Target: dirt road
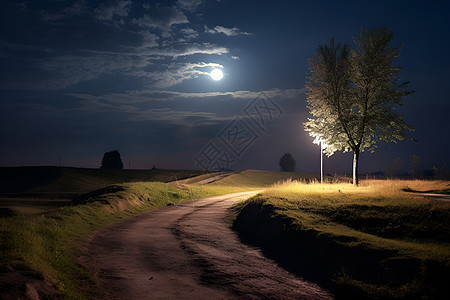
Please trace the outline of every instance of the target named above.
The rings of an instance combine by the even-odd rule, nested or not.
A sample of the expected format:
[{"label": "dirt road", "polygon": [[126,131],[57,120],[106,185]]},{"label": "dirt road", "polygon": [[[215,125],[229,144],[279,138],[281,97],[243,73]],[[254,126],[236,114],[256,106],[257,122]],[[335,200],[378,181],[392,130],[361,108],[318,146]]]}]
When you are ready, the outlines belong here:
[{"label": "dirt road", "polygon": [[259,299],[263,298],[288,299],[316,299],[333,298],[331,295],[316,285],[298,278],[277,266],[273,261],[264,257],[258,249],[242,244],[235,233],[229,226],[227,209],[234,203],[255,194],[250,192],[206,198],[149,212],[117,222],[95,233],[85,245],[88,254],[80,260],[92,273],[107,298],[112,299]]}]

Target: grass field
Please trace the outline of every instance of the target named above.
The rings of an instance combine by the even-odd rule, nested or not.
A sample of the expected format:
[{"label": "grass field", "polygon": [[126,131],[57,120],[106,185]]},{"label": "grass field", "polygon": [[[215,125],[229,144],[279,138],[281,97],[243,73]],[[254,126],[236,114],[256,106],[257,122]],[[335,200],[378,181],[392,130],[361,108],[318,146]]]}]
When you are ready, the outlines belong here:
[{"label": "grass field", "polygon": [[450,296],[449,282],[450,278],[450,202],[426,198],[416,193],[409,193],[404,190],[448,193],[450,183],[441,181],[403,181],[369,180],[363,182],[360,187],[356,188],[348,184],[326,184],[323,188],[318,184],[309,184],[297,181],[289,181],[270,188],[260,195],[235,206],[236,215],[235,227],[244,239],[258,245],[287,268],[308,279],[324,284],[335,291],[340,298],[411,298],[434,299]]},{"label": "grass field", "polygon": [[7,216],[40,213],[58,207],[64,206],[74,198],[78,196],[104,187],[109,185],[130,182],[167,182],[185,179],[197,176],[204,173],[200,171],[170,170],[113,170],[95,169],[47,167],[19,167],[17,168],[0,168],[0,216]]},{"label": "grass field", "polygon": [[5,167],[0,169],[0,193],[30,193],[34,194],[41,193],[66,193],[81,194],[113,184],[128,182],[142,182],[151,181],[166,182],[184,179],[203,174],[203,171],[175,170],[134,170],[130,169],[118,170],[96,169],[61,167]]},{"label": "grass field", "polygon": [[49,280],[65,298],[78,299],[95,297],[95,288],[80,289],[89,281],[89,276],[76,262],[78,244],[94,230],[115,220],[149,209],[165,206],[170,203],[177,203],[181,201],[193,199],[196,195],[164,183],[152,182],[154,183],[127,183],[120,185],[116,185],[112,192],[99,195],[88,204],[58,208],[39,214],[0,218],[0,238],[1,242],[0,253],[0,271],[5,272],[15,270],[20,272],[30,270],[37,271]]},{"label": "grass field", "polygon": [[205,195],[213,195],[247,191],[252,190],[256,190],[269,187],[274,184],[287,180],[294,180],[298,179],[305,180],[317,180],[313,175],[305,173],[285,172],[262,171],[258,170],[247,170],[233,174],[220,180],[208,184],[196,186],[195,183],[212,175],[205,175],[199,176],[198,180],[194,178],[181,182],[187,184],[199,191]]},{"label": "grass field", "polygon": [[[12,185],[8,188],[3,182],[2,193],[9,189],[8,198],[3,197],[0,203],[9,209],[14,208],[14,214],[0,218],[0,288],[2,292],[25,296],[25,283],[32,277],[34,281],[46,281],[47,285],[41,288],[41,292],[49,296],[60,295],[68,299],[77,299],[96,298],[96,287],[90,280],[90,275],[75,261],[80,252],[79,244],[93,231],[109,223],[143,211],[201,197],[264,188],[277,181],[289,178],[301,178],[305,174],[291,173],[265,172],[251,170],[233,174],[220,181],[204,185],[199,185],[195,183],[216,174],[205,174],[195,178],[189,178],[199,172],[193,171],[160,171],[108,172],[101,170],[64,168],[60,170],[54,168],[46,169],[23,169],[12,169],[13,175],[5,176],[6,172],[3,168],[3,174]],[[144,178],[154,180],[172,181],[170,183],[156,182],[132,182]],[[52,195],[70,195],[67,199],[52,199]],[[12,274],[19,279],[13,286],[7,278],[12,278]],[[70,199],[82,205],[69,206],[65,205]],[[24,193],[36,197],[29,199],[20,198]],[[25,178],[23,186],[19,185],[21,178]],[[11,186],[15,189],[16,193],[11,193]],[[80,195],[81,191],[89,193]],[[19,172],[25,172],[22,177]]]},{"label": "grass field", "polygon": [[[67,168],[29,168],[9,170],[2,168],[0,174],[4,180],[0,188],[0,205],[14,212],[0,219],[0,286],[2,290],[18,288],[14,293],[26,293],[25,289],[1,283],[13,273],[26,280],[32,279],[48,284],[41,288],[45,295],[58,295],[68,299],[96,298],[97,291],[88,274],[75,260],[80,253],[80,243],[95,230],[109,223],[143,211],[201,197],[251,190],[265,189],[264,193],[233,208],[236,215],[235,227],[244,240],[262,247],[263,251],[291,271],[330,288],[343,298],[439,298],[440,294],[450,295],[447,285],[450,275],[450,203],[422,197],[418,192],[449,194],[450,183],[442,181],[362,181],[361,187],[355,188],[349,184],[327,184],[322,188],[315,177],[308,174],[249,170],[233,174],[208,184],[197,184],[218,174],[200,174],[196,171],[134,170],[111,171],[103,170]],[[66,206],[72,200],[80,205]]]}]

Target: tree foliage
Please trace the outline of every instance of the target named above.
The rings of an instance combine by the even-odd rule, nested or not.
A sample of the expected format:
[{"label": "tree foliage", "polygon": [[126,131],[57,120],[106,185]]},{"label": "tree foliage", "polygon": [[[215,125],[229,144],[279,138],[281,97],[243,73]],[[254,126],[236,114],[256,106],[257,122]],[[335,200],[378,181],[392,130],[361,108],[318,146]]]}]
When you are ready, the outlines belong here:
[{"label": "tree foliage", "polygon": [[324,153],[330,156],[337,151],[354,151],[353,172],[353,183],[358,184],[357,177],[359,154],[366,150],[374,153],[379,141],[394,142],[410,138],[408,134],[413,129],[406,124],[402,115],[396,111],[397,106],[401,106],[403,98],[414,92],[406,90],[409,82],[400,83],[400,68],[393,65],[394,58],[398,57],[401,48],[391,48],[390,44],[394,37],[391,30],[384,28],[366,30],[362,28],[359,37],[354,37],[355,46],[353,50],[347,45],[342,46],[332,38],[327,45],[319,46],[314,59],[309,60],[310,70],[306,85],[308,107],[312,116],[304,125],[306,131],[315,138],[314,143],[318,144],[322,141],[324,145]]},{"label": "tree foliage", "polygon": [[280,159],[279,163],[280,167],[280,171],[285,172],[294,172],[296,169],[296,162],[292,155],[289,153],[285,153]]},{"label": "tree foliage", "polygon": [[123,165],[120,154],[117,150],[113,150],[115,151],[105,152],[104,154],[101,165],[100,169],[123,169]]}]

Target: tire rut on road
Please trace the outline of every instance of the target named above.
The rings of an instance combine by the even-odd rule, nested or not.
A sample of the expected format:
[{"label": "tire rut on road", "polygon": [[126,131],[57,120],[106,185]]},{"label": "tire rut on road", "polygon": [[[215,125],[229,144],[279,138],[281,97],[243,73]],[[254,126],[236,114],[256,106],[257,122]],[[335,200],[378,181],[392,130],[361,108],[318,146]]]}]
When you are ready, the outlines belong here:
[{"label": "tire rut on road", "polygon": [[264,257],[259,249],[243,244],[227,222],[228,209],[236,202],[255,194],[255,191],[201,199],[144,213],[138,216],[128,218],[108,226],[95,233],[84,246],[88,254],[79,261],[93,274],[95,280],[104,293],[104,297],[111,299],[212,299],[249,299],[272,298],[295,299],[321,299],[332,298],[332,295],[318,286],[293,275],[281,268],[273,261]]}]

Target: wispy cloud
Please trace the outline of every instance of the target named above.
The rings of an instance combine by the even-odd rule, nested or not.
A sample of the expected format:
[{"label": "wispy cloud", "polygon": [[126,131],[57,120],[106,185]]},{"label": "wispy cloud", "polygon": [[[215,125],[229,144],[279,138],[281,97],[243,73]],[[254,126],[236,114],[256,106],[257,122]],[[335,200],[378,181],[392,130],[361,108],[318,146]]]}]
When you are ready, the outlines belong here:
[{"label": "wispy cloud", "polygon": [[69,94],[70,96],[85,100],[108,101],[114,103],[139,103],[161,101],[186,100],[222,98],[223,99],[237,99],[246,100],[253,99],[259,96],[262,92],[269,97],[279,101],[296,99],[297,98],[305,93],[305,88],[300,89],[275,89],[260,91],[248,91],[244,90],[224,92],[191,92],[191,93],[172,91],[154,89],[142,90],[130,90],[123,93],[109,93],[102,95],[78,94]]},{"label": "wispy cloud", "polygon": [[[56,90],[66,88],[82,82],[97,79],[105,75],[121,76],[124,80],[131,76],[134,83],[160,89],[171,87],[187,80],[206,75],[217,57],[229,54],[229,49],[225,46],[211,43],[202,31],[203,24],[191,24],[185,13],[191,18],[195,18],[191,12],[199,8],[203,2],[199,0],[181,0],[170,6],[159,4],[143,4],[130,0],[109,0],[96,3],[80,0],[66,6],[62,4],[51,8],[36,8],[27,1],[21,6],[13,5],[13,12],[24,20],[31,17],[37,22],[36,30],[26,30],[21,27],[16,28],[16,34],[11,34],[0,41],[0,58],[2,58],[2,68],[0,72],[4,79],[0,84],[0,89]],[[249,34],[238,29],[217,26],[211,31],[228,35]]]},{"label": "wispy cloud", "polygon": [[[190,93],[186,93],[162,90],[133,90],[122,93],[109,93],[102,95],[80,94],[68,94],[67,96],[79,99],[79,106],[75,109],[83,114],[92,114],[110,112],[114,112],[120,114],[121,118],[130,121],[161,121],[186,126],[209,125],[220,124],[221,122],[233,120],[238,115],[244,118],[246,117],[242,110],[246,103],[259,96],[262,91],[244,91],[222,92]],[[273,90],[263,91],[265,95],[279,102],[296,100],[299,96],[304,94],[304,89],[271,89]]]},{"label": "wispy cloud", "polygon": [[172,26],[178,24],[182,24],[189,23],[187,18],[181,10],[174,6],[167,7],[153,6],[149,7],[147,13],[145,13],[143,17],[137,19],[133,19],[133,23],[134,23],[143,28],[156,28],[162,30],[162,37],[170,37],[170,31]]},{"label": "wispy cloud", "polygon": [[213,28],[208,28],[205,24],[205,32],[211,34],[219,34],[221,33],[226,35],[227,36],[249,35],[253,34],[251,33],[242,31],[238,28],[234,27],[230,28],[227,28],[223,26],[216,26]]},{"label": "wispy cloud", "polygon": [[217,67],[223,67],[222,65],[215,63],[208,63],[201,62],[197,63],[172,63],[166,67],[161,71],[157,71],[147,72],[143,70],[138,71],[138,73],[131,72],[130,75],[134,75],[139,77],[143,77],[150,81],[150,84],[158,88],[165,88],[173,86],[182,82],[189,79],[197,78],[201,75],[208,76],[211,69]]},{"label": "wispy cloud", "polygon": [[[121,120],[125,120],[133,122],[143,122],[147,121],[158,122],[187,126],[211,125],[218,124],[224,121],[229,121],[235,118],[235,114],[226,114],[217,112],[205,111],[184,110],[173,107],[149,108],[144,108],[138,104],[133,104],[119,103],[94,97],[87,97],[80,101],[80,105],[76,110],[81,113],[91,115],[101,113],[109,113],[114,112],[119,114]],[[53,109],[53,113],[57,113],[58,109]],[[46,111],[49,112],[49,108],[45,107]]]},{"label": "wispy cloud", "polygon": [[194,30],[191,28],[184,28],[179,31],[183,34],[183,38],[188,40],[193,39],[198,37],[198,33]]},{"label": "wispy cloud", "polygon": [[178,6],[182,9],[184,9],[190,11],[195,11],[197,8],[202,2],[202,0],[178,0],[177,3]]},{"label": "wispy cloud", "polygon": [[56,57],[53,59],[41,62],[41,69],[45,71],[48,75],[48,79],[40,83],[42,89],[58,89],[70,86],[79,82],[97,78],[99,75],[122,71],[123,72],[128,71],[133,68],[141,68],[147,66],[149,63],[144,57],[120,55],[96,54],[97,55],[81,56],[73,56],[69,55]]},{"label": "wispy cloud", "polygon": [[111,21],[112,20],[114,16],[127,17],[129,13],[132,2],[131,0],[119,0],[115,1],[108,1],[101,3],[99,7],[94,10],[96,14],[98,19]]},{"label": "wispy cloud", "polygon": [[177,47],[170,48],[170,47],[166,48],[154,49],[150,50],[146,53],[147,55],[168,56],[174,58],[176,58],[184,56],[188,56],[197,54],[216,55],[220,55],[227,54],[229,50],[224,47],[218,46],[208,43],[184,43],[186,44],[177,45]]}]

